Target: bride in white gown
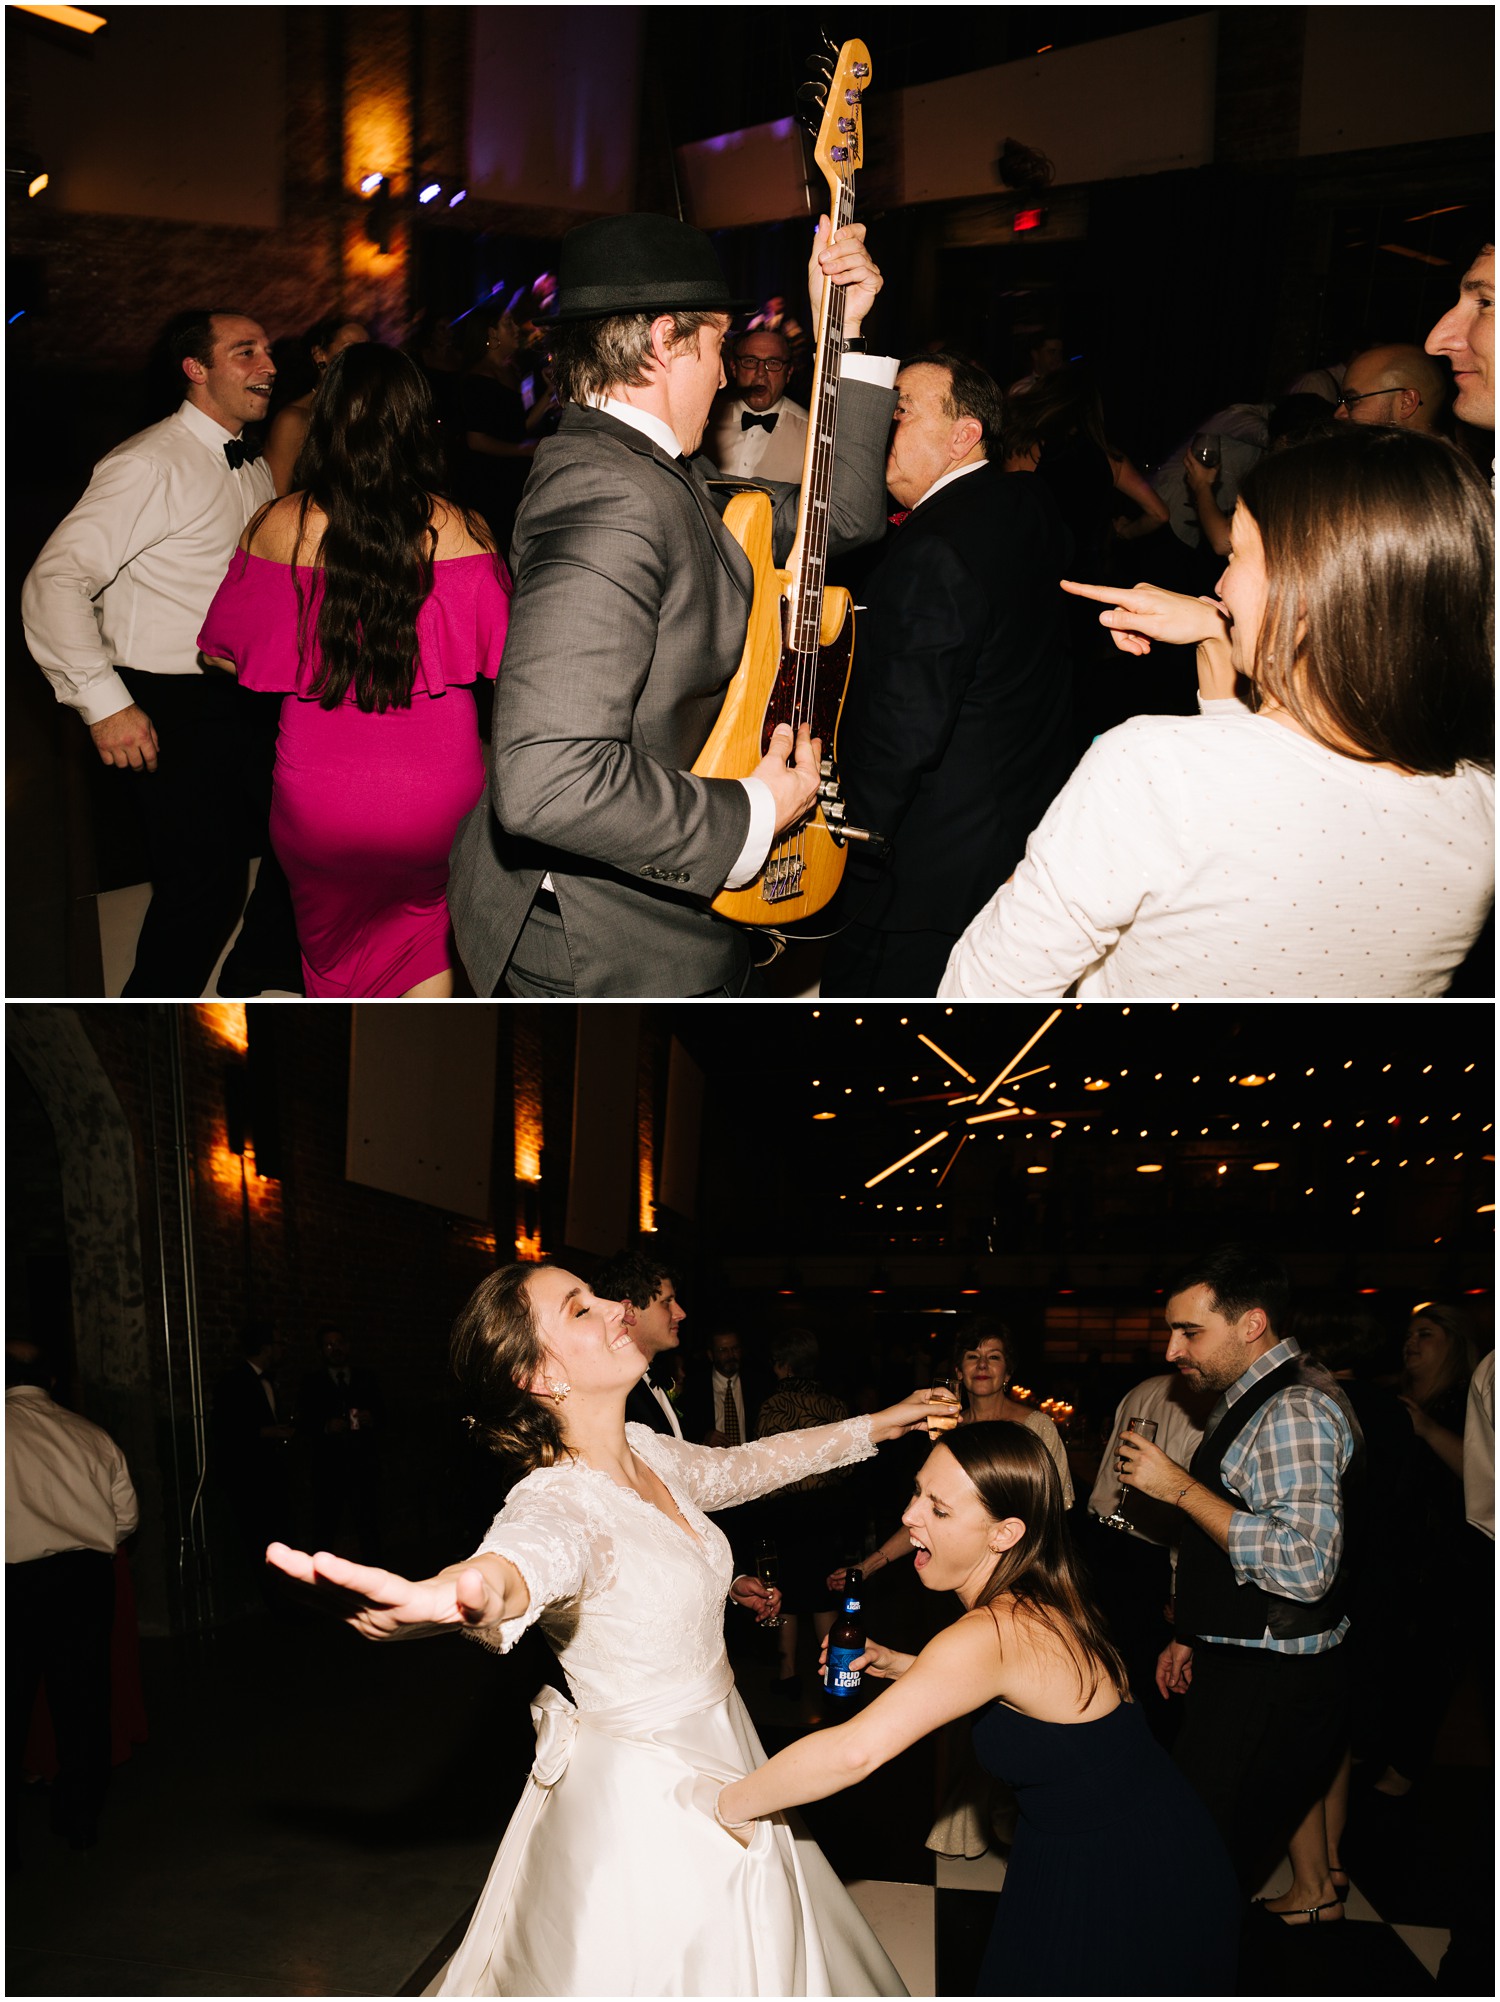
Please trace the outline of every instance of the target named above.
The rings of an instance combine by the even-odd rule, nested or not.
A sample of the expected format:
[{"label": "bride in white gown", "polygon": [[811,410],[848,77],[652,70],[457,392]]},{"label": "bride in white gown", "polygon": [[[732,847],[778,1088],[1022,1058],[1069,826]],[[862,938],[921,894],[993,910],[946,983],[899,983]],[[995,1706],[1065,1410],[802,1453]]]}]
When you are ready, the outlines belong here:
[{"label": "bride in white gown", "polygon": [[454,1364],[481,1434],[524,1472],[475,1556],[423,1582],[274,1544],[267,1557],[294,1578],[340,1594],[355,1628],[373,1639],[460,1628],[504,1652],[536,1621],[563,1663],[573,1701],[546,1687],[532,1704],[538,1754],[467,1931],[441,1985],[443,1995],[904,1995],[903,1982],[817,1847],[786,1817],[758,1823],[746,1848],[716,1820],[714,1803],[724,1783],[761,1765],[766,1757],[736,1689],[723,1644],[722,1615],[733,1572],[727,1539],[704,1515],[872,1455],[878,1443],[918,1428],[945,1393],[923,1391],[879,1414],[731,1448],[697,1447],[624,1421],[624,1396],[646,1368],[617,1304],[597,1300],[583,1282],[555,1266],[507,1267],[482,1283],[453,1331]]}]

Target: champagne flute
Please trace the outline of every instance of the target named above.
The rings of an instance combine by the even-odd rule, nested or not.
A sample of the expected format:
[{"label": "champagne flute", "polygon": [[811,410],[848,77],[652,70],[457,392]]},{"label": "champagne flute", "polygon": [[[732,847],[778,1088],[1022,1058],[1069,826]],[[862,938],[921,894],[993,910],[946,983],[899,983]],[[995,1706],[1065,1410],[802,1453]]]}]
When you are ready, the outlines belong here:
[{"label": "champagne flute", "polygon": [[[945,1406],[930,1411],[925,1422],[929,1438],[938,1441],[944,1433],[957,1425],[960,1414],[958,1406]],[[950,1370],[932,1379],[930,1388],[947,1390],[957,1397],[960,1391],[960,1379],[957,1371]]]},{"label": "champagne flute", "polygon": [[[1123,1531],[1132,1526],[1125,1512],[1125,1505],[1130,1491],[1122,1485],[1112,1513],[1099,1519],[1109,1527]],[[1157,1422],[1149,1419],[1131,1416],[1126,1419],[1124,1430],[1135,1434],[1149,1442],[1154,1442],[1157,1432]]]},{"label": "champagne flute", "polygon": [[[768,1589],[777,1585],[779,1572],[779,1560],[776,1546],[773,1541],[763,1540],[758,1547],[755,1569],[756,1578]],[[779,1628],[785,1623],[782,1615],[759,1617],[757,1624],[769,1628]]]}]

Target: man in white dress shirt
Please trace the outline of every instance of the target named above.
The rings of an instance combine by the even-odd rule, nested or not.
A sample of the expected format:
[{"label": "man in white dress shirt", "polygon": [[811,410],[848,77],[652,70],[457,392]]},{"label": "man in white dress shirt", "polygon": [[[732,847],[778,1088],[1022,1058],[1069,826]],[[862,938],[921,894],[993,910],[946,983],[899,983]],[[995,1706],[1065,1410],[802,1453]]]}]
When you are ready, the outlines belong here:
[{"label": "man in white dress shirt", "polygon": [[721,397],[705,441],[705,452],[722,473],[734,477],[800,482],[810,413],[785,395],[791,368],[791,347],[784,333],[774,328],[759,328],[738,336],[728,368],[732,387]]},{"label": "man in white dress shirt", "polygon": [[275,373],[266,332],[239,312],[203,311],[181,315],[168,344],[185,380],[185,399],[174,414],[127,440],[100,461],[82,498],[46,543],[23,588],[22,611],[28,646],[62,703],[78,712],[105,764],[126,772],[145,824],[154,890],[125,995],[160,998],[200,995],[244,902],[246,853],[238,787],[245,710],[233,677],[201,664],[196,636],[248,520],[275,495],[270,471],[240,439],[244,426],[266,415]]},{"label": "man in white dress shirt", "polygon": [[104,1430],[52,1401],[48,1368],[36,1343],[18,1338],[6,1342],[6,1472],[7,1782],[16,1785],[38,1683],[45,1682],[60,1766],[51,1791],[52,1826],[75,1850],[92,1847],[110,1770],[110,1639],[115,1596],[114,1551],[137,1528],[139,1509],[123,1453]]}]

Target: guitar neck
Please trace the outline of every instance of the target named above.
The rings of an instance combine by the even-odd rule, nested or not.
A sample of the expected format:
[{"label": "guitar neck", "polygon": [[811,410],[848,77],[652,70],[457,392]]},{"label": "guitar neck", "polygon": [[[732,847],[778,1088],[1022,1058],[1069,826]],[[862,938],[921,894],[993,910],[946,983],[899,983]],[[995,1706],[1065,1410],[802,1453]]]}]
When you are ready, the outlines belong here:
[{"label": "guitar neck", "polygon": [[[788,564],[788,644],[799,653],[815,651],[818,644],[827,558],[834,449],[844,334],[846,287],[825,283],[820,307],[808,438],[805,454],[796,533]],[[853,192],[848,183],[840,183],[832,210],[832,227],[836,230],[853,220]]]}]

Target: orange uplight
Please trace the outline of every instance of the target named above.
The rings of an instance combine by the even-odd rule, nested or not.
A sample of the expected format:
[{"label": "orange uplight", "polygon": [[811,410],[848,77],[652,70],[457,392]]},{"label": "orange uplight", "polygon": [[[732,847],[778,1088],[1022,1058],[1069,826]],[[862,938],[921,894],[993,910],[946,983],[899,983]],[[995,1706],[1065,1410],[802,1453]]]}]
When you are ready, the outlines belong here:
[{"label": "orange uplight", "polygon": [[223,1046],[243,1055],[248,1051],[248,1024],[245,1004],[217,1002],[210,1004],[199,1004],[195,1011],[198,1020],[211,1038]]},{"label": "orange uplight", "polygon": [[107,18],[83,9],[67,5],[39,4],[28,4],[28,0],[15,0],[16,10],[29,13],[63,26],[91,35],[107,25]]}]

